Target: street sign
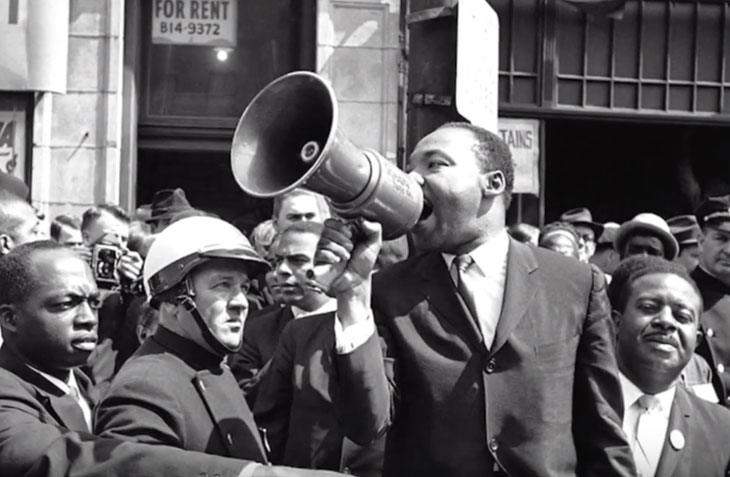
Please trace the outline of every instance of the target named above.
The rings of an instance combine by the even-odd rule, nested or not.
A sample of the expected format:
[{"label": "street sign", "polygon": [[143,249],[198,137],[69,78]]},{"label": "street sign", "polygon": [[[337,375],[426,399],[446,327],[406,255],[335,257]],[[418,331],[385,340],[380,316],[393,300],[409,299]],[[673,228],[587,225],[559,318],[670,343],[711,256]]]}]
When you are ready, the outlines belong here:
[{"label": "street sign", "polygon": [[459,0],[457,26],[457,57],[455,102],[457,111],[474,124],[483,127],[492,132],[497,133],[498,112],[499,46],[499,22],[497,14],[485,0]]},{"label": "street sign", "polygon": [[155,0],[150,3],[152,10],[152,44],[163,44],[198,45],[224,47],[235,47],[237,39],[237,0]]}]

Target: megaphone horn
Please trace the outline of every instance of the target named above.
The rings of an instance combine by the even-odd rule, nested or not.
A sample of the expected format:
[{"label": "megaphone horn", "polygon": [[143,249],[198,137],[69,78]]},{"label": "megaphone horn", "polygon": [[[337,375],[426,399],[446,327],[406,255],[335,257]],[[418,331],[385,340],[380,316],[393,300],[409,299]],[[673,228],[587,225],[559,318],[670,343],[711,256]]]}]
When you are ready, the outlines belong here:
[{"label": "megaphone horn", "polygon": [[241,116],[234,135],[231,153],[231,161],[234,177],[243,191],[255,197],[270,198],[284,194],[298,187],[303,187],[327,197],[333,210],[343,218],[363,217],[382,223],[383,237],[387,240],[402,235],[415,225],[422,211],[423,199],[421,187],[410,177],[375,151],[357,149],[337,128],[338,106],[333,90],[322,78],[312,72],[293,72],[276,79],[259,92]]}]

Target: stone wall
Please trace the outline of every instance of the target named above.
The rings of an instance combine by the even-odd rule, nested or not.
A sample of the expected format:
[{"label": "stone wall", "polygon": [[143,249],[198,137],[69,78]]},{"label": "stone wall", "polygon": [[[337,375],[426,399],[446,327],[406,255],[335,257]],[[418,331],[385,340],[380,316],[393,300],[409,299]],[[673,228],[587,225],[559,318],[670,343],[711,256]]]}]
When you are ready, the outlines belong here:
[{"label": "stone wall", "polygon": [[120,168],[121,80],[123,42],[124,0],[70,0],[67,94],[38,94],[34,114],[32,181],[32,201],[50,217],[65,212],[79,215],[92,204],[119,201]]}]

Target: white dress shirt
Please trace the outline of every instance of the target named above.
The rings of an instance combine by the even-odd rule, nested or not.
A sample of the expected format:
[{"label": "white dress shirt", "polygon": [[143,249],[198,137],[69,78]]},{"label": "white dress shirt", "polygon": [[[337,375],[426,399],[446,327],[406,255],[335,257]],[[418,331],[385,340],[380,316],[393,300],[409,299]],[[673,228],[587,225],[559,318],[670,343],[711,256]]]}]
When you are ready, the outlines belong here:
[{"label": "white dress shirt", "polygon": [[[481,297],[476,306],[480,328],[484,337],[485,346],[490,347],[493,341],[496,328],[502,308],[506,278],[509,238],[505,228],[469,254],[475,262],[471,268],[479,268],[475,275],[478,282],[479,291],[476,295]],[[339,319],[335,319],[335,335],[336,351],[340,354],[348,354],[366,342],[376,330],[372,314],[365,320],[343,329]],[[448,269],[456,256],[450,254],[442,254]]]},{"label": "white dress shirt", "polygon": [[337,301],[333,298],[331,298],[318,308],[312,311],[308,311],[292,305],[291,308],[294,319],[302,318],[308,316],[312,316],[331,312],[335,312],[337,308]]},{"label": "white dress shirt", "polygon": [[[624,401],[624,408],[623,429],[634,452],[637,444],[637,426],[642,410],[638,404],[639,398],[645,394],[621,372],[619,373]],[[667,433],[672,404],[677,387],[673,385],[667,390],[655,395],[659,403],[656,409],[652,411],[655,415],[652,421],[652,433],[656,443],[664,443]],[[660,454],[653,456],[649,466],[651,470],[640,473],[640,477],[654,477],[658,464]],[[641,467],[641,463],[637,459],[637,467]]]},{"label": "white dress shirt", "polygon": [[[475,304],[478,323],[487,349],[491,347],[503,305],[507,270],[507,262],[509,246],[508,232],[504,229],[492,238],[469,253],[474,261],[468,272],[471,290],[476,299]],[[443,253],[443,257],[448,269],[453,270],[452,264],[457,256],[451,254]],[[452,272],[452,279],[457,286],[456,276]]]},{"label": "white dress shirt", "polygon": [[92,413],[91,408],[88,402],[81,392],[73,372],[69,371],[69,377],[67,381],[64,381],[56,377],[41,371],[29,365],[28,366],[29,368],[39,374],[55,386],[65,394],[73,397],[80,406],[84,419],[87,423],[88,431],[91,432],[93,428],[92,419]]}]

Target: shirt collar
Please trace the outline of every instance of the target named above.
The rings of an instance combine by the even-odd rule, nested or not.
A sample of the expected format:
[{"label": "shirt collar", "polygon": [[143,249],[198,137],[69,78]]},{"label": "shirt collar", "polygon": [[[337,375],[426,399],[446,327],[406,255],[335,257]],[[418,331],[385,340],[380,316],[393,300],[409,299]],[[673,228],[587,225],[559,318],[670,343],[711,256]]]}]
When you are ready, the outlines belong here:
[{"label": "shirt collar", "polygon": [[71,387],[76,387],[74,388],[79,389],[73,372],[69,370],[69,377],[67,381],[62,380],[56,377],[46,373],[30,365],[26,364],[30,369],[39,374],[47,380],[66,394],[70,394]]},{"label": "shirt collar", "polygon": [[337,303],[335,299],[329,298],[325,303],[315,310],[311,311],[307,311],[293,305],[291,307],[292,313],[295,319],[304,317],[309,316],[318,315],[336,311],[337,307]]},{"label": "shirt collar", "polygon": [[[642,395],[647,394],[642,391],[629,379],[621,372],[619,370],[619,377],[621,382],[622,392],[624,400],[624,414]],[[674,384],[667,389],[667,390],[654,395],[659,401],[662,414],[669,415],[676,390],[676,385]]]},{"label": "shirt collar", "polygon": [[[485,276],[491,273],[499,273],[500,269],[494,265],[506,263],[509,247],[509,237],[505,228],[503,229],[472,251],[468,253]],[[449,271],[451,269],[452,263],[457,255],[446,253],[441,253]]]}]

